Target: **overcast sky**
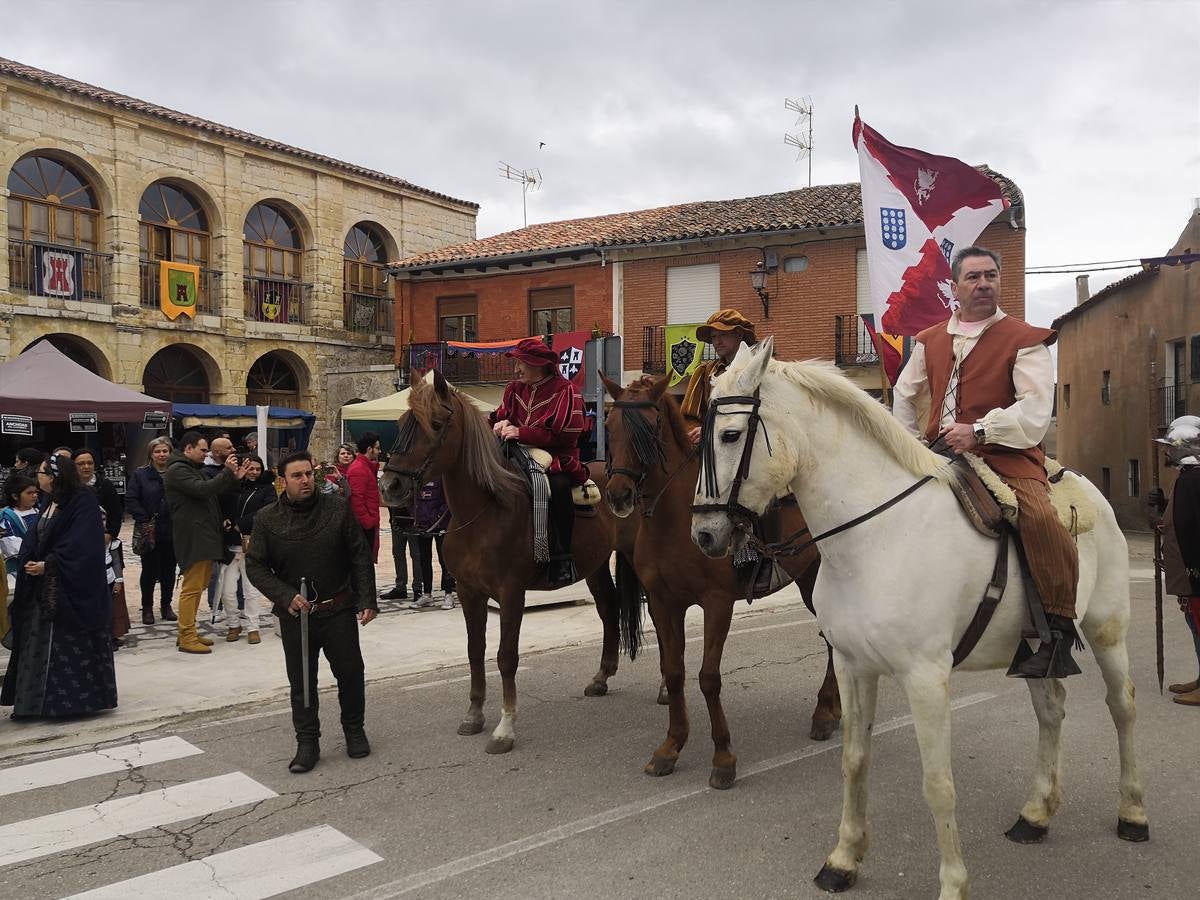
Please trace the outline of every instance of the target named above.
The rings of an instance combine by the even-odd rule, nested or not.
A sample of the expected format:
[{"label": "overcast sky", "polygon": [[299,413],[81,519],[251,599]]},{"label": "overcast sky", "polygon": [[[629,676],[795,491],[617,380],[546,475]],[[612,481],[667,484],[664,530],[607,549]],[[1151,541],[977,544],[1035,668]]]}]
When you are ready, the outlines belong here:
[{"label": "overcast sky", "polygon": [[[807,165],[782,138],[796,123],[783,98],[810,96],[815,104],[813,183],[858,181],[857,160],[849,138],[853,111],[895,143],[993,166],[1021,186],[1027,202],[1027,264],[1033,266],[1160,255],[1175,243],[1200,189],[1200,1],[1184,0],[1113,2],[776,2],[410,2],[263,0],[56,0],[37,15],[27,1],[0,0],[0,55],[407,179],[422,186],[480,203],[479,237],[521,226],[521,189],[498,176],[498,161],[541,170],[545,186],[528,196],[530,222],[788,190],[806,184]],[[1028,319],[1044,325],[1074,303],[1074,276],[1027,276]],[[1094,273],[1092,290],[1132,271]]]}]

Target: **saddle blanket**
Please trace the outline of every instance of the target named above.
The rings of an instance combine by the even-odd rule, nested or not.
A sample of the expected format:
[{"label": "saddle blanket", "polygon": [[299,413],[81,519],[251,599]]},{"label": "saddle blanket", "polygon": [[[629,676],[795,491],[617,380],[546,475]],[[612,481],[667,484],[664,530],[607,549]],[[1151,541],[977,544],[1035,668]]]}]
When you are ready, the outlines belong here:
[{"label": "saddle blanket", "polygon": [[[1098,514],[1096,506],[1083,490],[1081,478],[1051,458],[1046,458],[1044,465],[1047,475],[1051,480],[1048,485],[1050,501],[1064,527],[1075,537],[1091,531],[1095,526]],[[1004,518],[1014,529],[1017,523],[1018,502],[1014,492],[978,455],[966,453],[961,456],[966,459],[973,471],[999,504]]]}]

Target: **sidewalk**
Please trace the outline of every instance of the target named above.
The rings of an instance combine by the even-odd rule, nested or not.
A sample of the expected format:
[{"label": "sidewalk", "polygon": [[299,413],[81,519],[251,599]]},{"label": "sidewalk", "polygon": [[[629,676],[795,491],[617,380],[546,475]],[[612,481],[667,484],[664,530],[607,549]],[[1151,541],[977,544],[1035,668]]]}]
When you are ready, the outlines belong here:
[{"label": "sidewalk", "polygon": [[[199,616],[200,630],[215,639],[212,654],[197,656],[176,652],[174,622],[141,626],[139,559],[127,551],[125,582],[132,626],[124,648],[115,653],[119,708],[97,717],[59,722],[17,722],[0,713],[0,757],[28,751],[71,747],[119,738],[174,718],[204,714],[240,714],[287,698],[288,686],[274,616],[264,618],[261,645],[249,646],[244,636],[234,644],[225,642],[223,622],[210,626],[211,613],[203,599]],[[467,664],[466,634],[460,609],[404,610],[397,601],[380,601],[380,616],[360,632],[368,682]],[[601,641],[601,627],[585,584],[581,583],[555,592],[529,592],[529,601],[557,603],[527,608],[522,625],[520,648],[522,655]],[[737,605],[734,616],[758,615],[775,608],[803,603],[794,585],[771,598]],[[376,571],[378,592],[386,591],[395,580],[390,533],[384,529]],[[492,672],[499,639],[499,618],[494,609],[488,620],[488,669]],[[319,681],[324,688],[333,685],[332,675],[322,656]],[[647,614],[643,622],[647,640],[653,640],[653,627]],[[7,667],[8,652],[0,649],[0,673]],[[687,621],[700,621],[701,611],[694,607]],[[122,532],[126,547],[130,546],[128,522]],[[440,573],[434,560],[434,586],[439,584]]]}]

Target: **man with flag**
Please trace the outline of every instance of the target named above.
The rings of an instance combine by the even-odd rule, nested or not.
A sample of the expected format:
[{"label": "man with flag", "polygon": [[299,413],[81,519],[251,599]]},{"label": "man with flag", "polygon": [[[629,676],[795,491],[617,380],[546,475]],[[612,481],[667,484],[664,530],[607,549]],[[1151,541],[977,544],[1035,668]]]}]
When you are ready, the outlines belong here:
[{"label": "man with flag", "polygon": [[[1041,444],[1053,413],[1054,367],[1048,348],[1057,334],[1008,316],[998,308],[1001,260],[996,252],[973,245],[981,232],[1010,205],[996,181],[962,161],[892,144],[860,120],[856,110],[853,138],[859,154],[873,324],[880,332],[916,337],[910,359],[895,379],[893,413],[910,430],[949,455],[978,454],[1017,495],[1020,537],[1050,626],[1051,639],[1026,658],[1019,654],[1008,674],[1026,678],[1062,677],[1080,672],[1069,652],[1077,637],[1074,624],[1078,561],[1076,545],[1050,504]],[[928,418],[923,422],[917,406],[929,403]]]}]

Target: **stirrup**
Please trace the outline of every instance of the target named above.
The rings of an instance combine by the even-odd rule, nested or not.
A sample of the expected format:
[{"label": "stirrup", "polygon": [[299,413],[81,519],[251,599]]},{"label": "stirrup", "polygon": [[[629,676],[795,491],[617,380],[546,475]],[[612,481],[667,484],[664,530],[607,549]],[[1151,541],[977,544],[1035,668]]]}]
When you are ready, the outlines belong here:
[{"label": "stirrup", "polygon": [[581,485],[574,486],[572,490],[572,498],[573,504],[577,506],[590,507],[598,505],[601,499],[601,495],[598,487],[593,480],[590,479]]}]

